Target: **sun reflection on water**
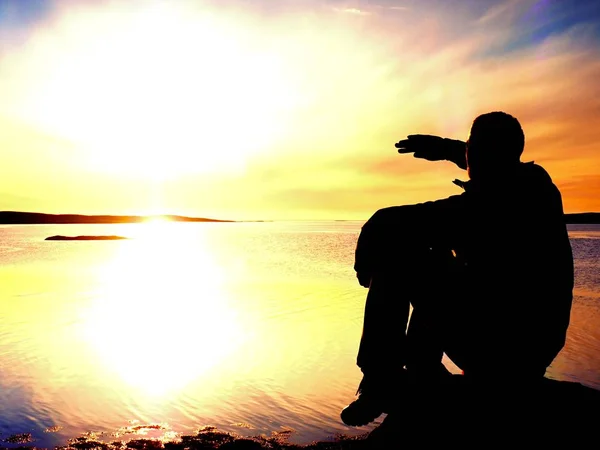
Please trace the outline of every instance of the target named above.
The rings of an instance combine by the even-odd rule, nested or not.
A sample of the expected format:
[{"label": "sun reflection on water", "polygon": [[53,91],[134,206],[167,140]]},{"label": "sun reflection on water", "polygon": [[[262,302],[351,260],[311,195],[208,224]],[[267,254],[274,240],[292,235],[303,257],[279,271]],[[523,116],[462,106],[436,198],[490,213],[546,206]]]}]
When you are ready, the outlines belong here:
[{"label": "sun reflection on water", "polygon": [[157,221],[141,225],[137,238],[123,243],[113,259],[99,271],[99,289],[84,327],[84,335],[99,356],[107,370],[117,374],[124,382],[150,396],[162,396],[181,389],[199,377],[210,376],[210,371],[242,342],[243,332],[239,326],[236,311],[229,306],[229,299],[225,287],[226,280],[224,268],[219,266],[202,231],[196,226],[191,233],[181,231],[177,224]]}]

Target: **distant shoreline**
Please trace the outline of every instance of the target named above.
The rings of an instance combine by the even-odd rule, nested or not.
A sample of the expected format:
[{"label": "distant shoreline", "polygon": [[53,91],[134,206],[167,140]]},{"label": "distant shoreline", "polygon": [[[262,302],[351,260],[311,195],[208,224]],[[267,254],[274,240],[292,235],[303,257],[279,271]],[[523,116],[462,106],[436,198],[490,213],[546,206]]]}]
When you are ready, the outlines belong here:
[{"label": "distant shoreline", "polygon": [[583,213],[565,214],[567,220],[566,224],[600,224],[600,213],[596,212],[591,212],[587,213]]},{"label": "distant shoreline", "polygon": [[[141,223],[153,220],[164,220],[174,222],[200,222],[223,223],[254,222],[274,222],[271,220],[242,220],[242,221],[172,215],[92,215],[70,214],[51,214],[30,212],[0,211],[0,225],[35,224],[108,224],[131,223]],[[565,214],[567,224],[600,224],[600,212],[588,212],[584,213],[579,213]],[[344,219],[339,219],[336,222],[348,221]]]},{"label": "distant shoreline", "polygon": [[210,222],[229,223],[237,221],[206,218],[190,217],[174,215],[150,215],[146,216],[138,215],[91,215],[69,214],[52,214],[29,212],[0,211],[0,224],[108,224],[131,223],[141,223],[153,220],[163,220],[177,222]]}]

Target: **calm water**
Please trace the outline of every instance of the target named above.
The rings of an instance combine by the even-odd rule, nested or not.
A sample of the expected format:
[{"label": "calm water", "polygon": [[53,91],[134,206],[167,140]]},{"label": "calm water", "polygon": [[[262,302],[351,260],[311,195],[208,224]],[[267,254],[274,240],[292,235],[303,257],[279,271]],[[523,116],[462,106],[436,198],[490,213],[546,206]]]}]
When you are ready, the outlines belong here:
[{"label": "calm water", "polygon": [[[174,432],[187,433],[207,424],[248,436],[293,428],[293,442],[304,443],[342,433],[365,432],[346,428],[339,420],[339,410],[352,399],[361,375],[354,362],[361,329],[365,290],[359,287],[352,269],[354,247],[361,223],[354,222],[299,223],[195,224],[167,223],[117,225],[1,226],[0,236],[0,440],[14,433],[31,433],[37,446],[65,445],[67,438],[89,431],[110,433],[130,424],[164,424]],[[551,377],[579,382],[600,389],[600,226],[570,226],[576,269],[575,300],[567,345],[548,373]],[[126,241],[76,242],[43,241],[46,236],[54,235],[117,234],[132,238]],[[511,370],[502,361],[498,361],[499,370]],[[44,431],[55,426],[60,430],[50,433]]]}]

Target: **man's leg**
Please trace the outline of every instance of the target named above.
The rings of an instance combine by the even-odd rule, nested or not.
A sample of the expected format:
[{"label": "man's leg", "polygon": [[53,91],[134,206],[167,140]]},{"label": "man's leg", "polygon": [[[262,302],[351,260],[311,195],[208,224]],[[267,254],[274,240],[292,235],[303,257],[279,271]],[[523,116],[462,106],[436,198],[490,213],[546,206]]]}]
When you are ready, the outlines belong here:
[{"label": "man's leg", "polygon": [[420,284],[412,299],[413,308],[407,332],[406,347],[406,367],[412,379],[423,380],[431,380],[451,374],[442,363],[442,359],[448,337],[448,325],[454,322],[456,307],[459,301],[458,294],[461,281],[457,272],[455,259],[450,249],[435,248],[428,250],[425,256],[420,279]]},{"label": "man's leg", "polygon": [[389,272],[382,272],[373,276],[366,299],[363,328],[357,359],[357,364],[364,374],[370,374],[379,375],[396,372],[403,368],[406,363],[406,330],[409,316],[410,298],[397,273]]},{"label": "man's leg", "polygon": [[[448,372],[441,362],[443,353],[443,336],[440,325],[444,315],[439,305],[452,301],[455,291],[450,286],[452,256],[450,251],[441,252],[429,249],[410,253],[412,257],[405,257],[405,268],[393,264],[394,270],[380,271],[372,278],[366,301],[363,330],[357,359],[357,363],[363,373],[363,379],[359,387],[357,400],[344,409],[341,419],[348,425],[360,426],[371,422],[387,409],[397,403],[409,376],[416,381],[448,376]],[[415,305],[407,331],[411,301]]]},{"label": "man's leg", "polygon": [[417,380],[431,380],[443,376],[447,376],[449,372],[442,363],[442,359],[444,351],[444,346],[443,335],[439,318],[437,312],[432,312],[428,308],[416,307],[412,312],[407,333],[406,346],[406,368],[411,378]]},{"label": "man's leg", "polygon": [[379,272],[372,277],[366,300],[363,328],[357,359],[357,364],[363,373],[363,377],[357,392],[358,398],[343,410],[341,416],[344,423],[353,426],[361,426],[370,423],[386,411],[388,404],[394,397],[392,391],[401,380],[406,362],[406,331],[409,314],[410,298],[402,284],[397,272]]},{"label": "man's leg", "polygon": [[[390,259],[373,275],[366,300],[363,330],[357,360],[357,364],[364,373],[382,373],[397,372],[412,360],[418,361],[436,359],[441,362],[442,350],[436,320],[441,316],[440,307],[448,302],[455,293],[450,283],[453,258],[451,251],[433,250],[424,246],[407,245],[396,249],[396,259]],[[407,329],[411,303],[417,308],[413,311],[408,332],[409,336],[407,341]]]}]

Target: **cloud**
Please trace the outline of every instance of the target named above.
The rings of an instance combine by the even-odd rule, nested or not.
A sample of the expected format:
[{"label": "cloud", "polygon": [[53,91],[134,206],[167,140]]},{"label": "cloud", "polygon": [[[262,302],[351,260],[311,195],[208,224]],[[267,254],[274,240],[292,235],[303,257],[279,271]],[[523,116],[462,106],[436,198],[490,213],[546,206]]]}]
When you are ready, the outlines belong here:
[{"label": "cloud", "polygon": [[342,13],[354,15],[362,15],[362,16],[371,14],[372,13],[361,9],[353,8],[334,8],[335,12]]},{"label": "cloud", "polygon": [[565,212],[569,213],[576,212],[597,212],[597,199],[600,192],[600,175],[594,174],[588,174],[586,175],[571,177],[559,184],[563,199],[569,199],[565,206]]},{"label": "cloud", "polygon": [[476,20],[476,24],[485,26],[487,25],[498,26],[498,24],[506,24],[510,26],[514,24],[518,18],[522,16],[526,12],[538,1],[536,0],[504,0],[491,7],[480,17]]}]

